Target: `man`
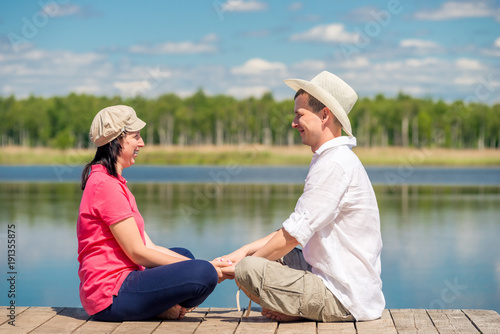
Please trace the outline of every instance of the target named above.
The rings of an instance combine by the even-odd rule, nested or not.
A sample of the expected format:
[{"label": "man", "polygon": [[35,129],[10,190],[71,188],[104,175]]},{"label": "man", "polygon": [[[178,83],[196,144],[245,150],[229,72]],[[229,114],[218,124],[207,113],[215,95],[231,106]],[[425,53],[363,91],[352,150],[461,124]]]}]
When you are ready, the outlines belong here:
[{"label": "man", "polygon": [[[227,272],[228,276],[234,275],[237,284],[251,300],[262,306],[262,314],[271,319],[279,321],[291,321],[305,319],[328,322],[333,321],[362,321],[380,318],[385,305],[380,276],[381,268],[380,255],[382,247],[379,213],[375,195],[370,181],[363,166],[351,149],[356,144],[347,115],[358,98],[351,87],[335,75],[324,71],[310,81],[295,79],[284,80],[286,84],[296,91],[293,127],[299,131],[303,144],[310,146],[314,154],[305,183],[304,191],[296,205],[295,210],[283,224],[282,228],[261,239],[246,245],[225,257],[237,265]],[[342,136],[342,127],[348,136]],[[300,243],[302,250],[296,248]]]}]

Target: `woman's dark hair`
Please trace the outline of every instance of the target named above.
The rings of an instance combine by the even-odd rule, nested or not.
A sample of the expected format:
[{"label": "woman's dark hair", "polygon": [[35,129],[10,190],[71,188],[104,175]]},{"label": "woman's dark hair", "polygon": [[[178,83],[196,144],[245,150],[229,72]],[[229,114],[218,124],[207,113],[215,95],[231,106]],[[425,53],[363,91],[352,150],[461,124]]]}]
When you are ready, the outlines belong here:
[{"label": "woman's dark hair", "polygon": [[119,140],[120,137],[115,139],[108,143],[102,146],[98,147],[95,155],[92,161],[85,165],[82,173],[81,180],[81,189],[84,190],[88,179],[89,178],[92,165],[99,164],[103,165],[107,170],[109,174],[115,177],[119,177],[116,168],[117,159],[121,152],[122,146]]}]

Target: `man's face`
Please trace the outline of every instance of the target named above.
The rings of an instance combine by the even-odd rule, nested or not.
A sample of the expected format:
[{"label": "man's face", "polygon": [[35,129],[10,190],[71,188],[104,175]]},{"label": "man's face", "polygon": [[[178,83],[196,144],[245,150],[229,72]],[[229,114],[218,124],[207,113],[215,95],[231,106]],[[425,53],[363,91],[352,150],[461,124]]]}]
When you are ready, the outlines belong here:
[{"label": "man's face", "polygon": [[307,94],[300,94],[295,100],[295,106],[294,110],[295,114],[295,118],[292,122],[292,127],[299,131],[303,144],[310,146],[314,153],[319,148],[322,132],[322,121],[320,117],[323,113],[314,113],[308,103],[309,97]]}]

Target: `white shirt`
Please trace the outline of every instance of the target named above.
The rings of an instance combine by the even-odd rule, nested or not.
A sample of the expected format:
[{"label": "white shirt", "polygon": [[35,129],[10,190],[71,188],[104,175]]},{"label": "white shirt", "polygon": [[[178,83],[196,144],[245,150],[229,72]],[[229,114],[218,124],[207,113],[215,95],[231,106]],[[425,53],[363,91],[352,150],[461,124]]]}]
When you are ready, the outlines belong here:
[{"label": "white shirt", "polygon": [[351,313],[357,321],[378,319],[386,305],[382,290],[380,253],[382,248],[379,213],[376,198],[371,183],[363,166],[351,149],[356,143],[355,137],[337,137],[325,143],[314,153],[309,171],[305,181],[304,192],[298,200],[295,210],[283,224],[284,229],[302,245],[305,260],[312,266],[312,272],[322,278],[326,286]]}]

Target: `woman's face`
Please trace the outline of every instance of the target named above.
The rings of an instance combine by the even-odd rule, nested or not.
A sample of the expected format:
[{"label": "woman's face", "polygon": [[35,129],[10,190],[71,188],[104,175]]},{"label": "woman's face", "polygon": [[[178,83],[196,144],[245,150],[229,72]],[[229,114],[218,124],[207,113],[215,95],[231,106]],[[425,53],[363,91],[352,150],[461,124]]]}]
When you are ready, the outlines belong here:
[{"label": "woman's face", "polygon": [[134,164],[140,149],[145,145],[143,140],[140,134],[140,131],[134,132],[126,133],[124,137],[120,140],[122,147],[121,154],[118,156],[117,163],[120,171]]}]

